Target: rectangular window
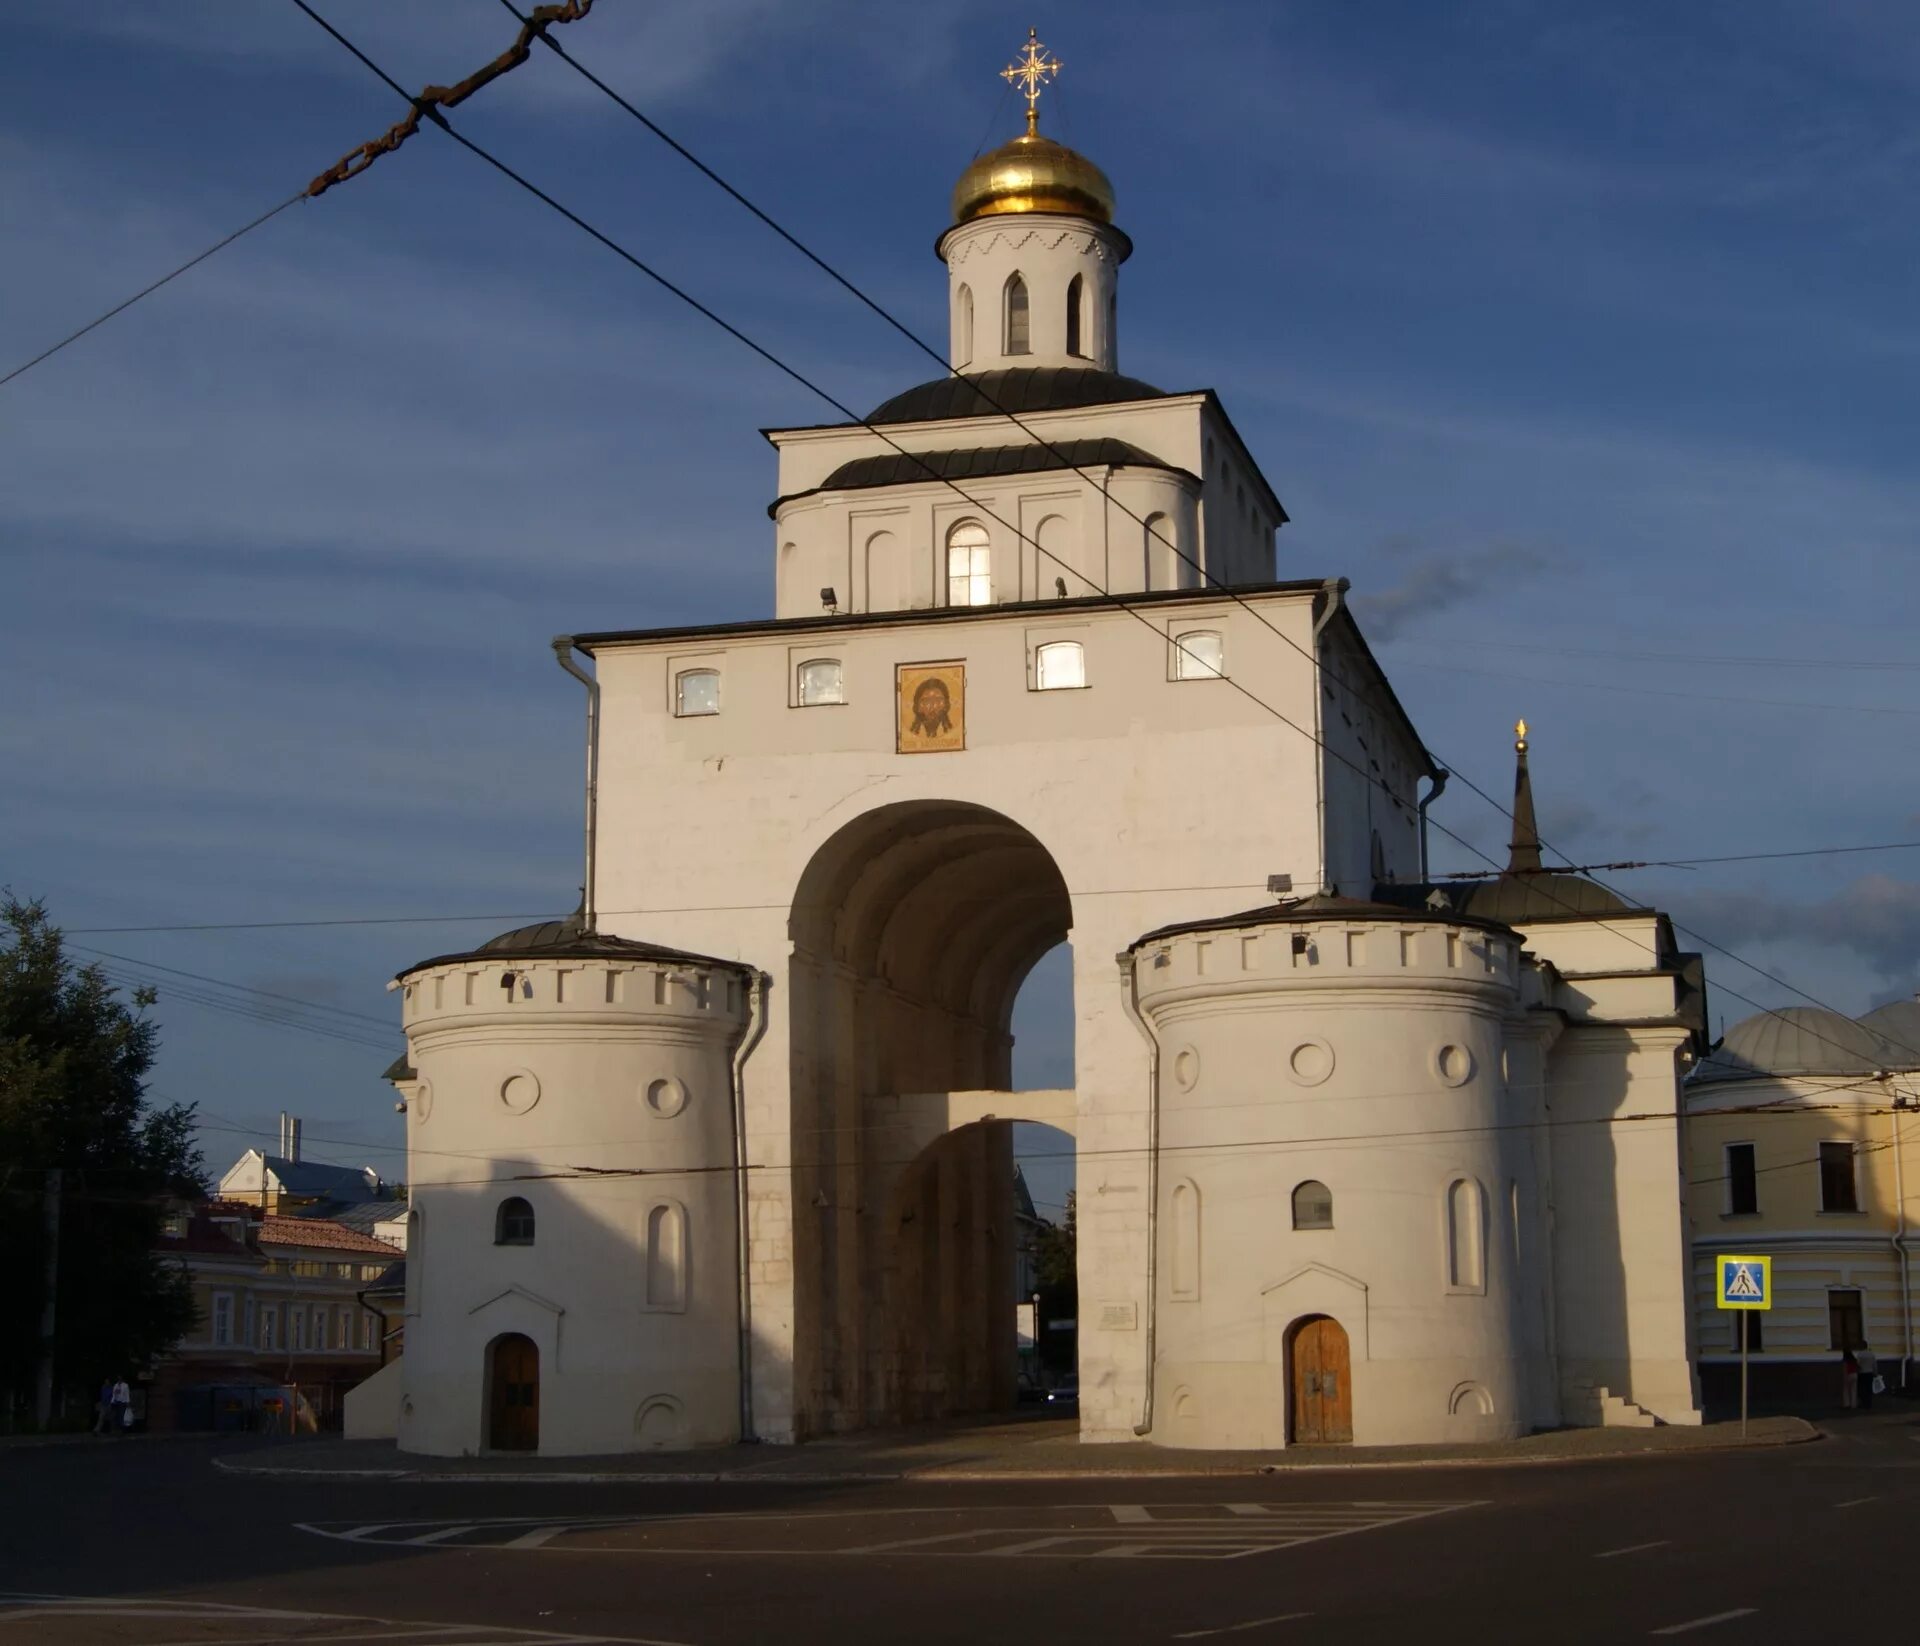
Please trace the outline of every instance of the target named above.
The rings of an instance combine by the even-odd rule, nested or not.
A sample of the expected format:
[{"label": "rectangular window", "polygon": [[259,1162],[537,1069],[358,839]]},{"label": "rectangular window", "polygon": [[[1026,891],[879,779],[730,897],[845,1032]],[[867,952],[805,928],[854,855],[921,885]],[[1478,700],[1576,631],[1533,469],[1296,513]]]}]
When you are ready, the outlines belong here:
[{"label": "rectangular window", "polygon": [[288,1305],[288,1316],[289,1350],[295,1352],[304,1351],[306,1344],[306,1314],[304,1310],[294,1305]]},{"label": "rectangular window", "polygon": [[376,1348],[376,1331],[379,1317],[370,1311],[362,1314],[362,1337],[361,1346],[363,1350],[371,1352]]},{"label": "rectangular window", "polygon": [[1864,1343],[1864,1324],[1863,1293],[1857,1289],[1832,1289],[1828,1293],[1830,1348],[1836,1350],[1861,1347]]},{"label": "rectangular window", "polygon": [[1819,1162],[1822,1212],[1859,1212],[1854,1165],[1854,1148],[1850,1142],[1822,1142],[1819,1146]]},{"label": "rectangular window", "polygon": [[258,1318],[257,1347],[265,1352],[275,1349],[276,1327],[278,1316],[278,1307],[267,1307],[260,1310]]},{"label": "rectangular window", "polygon": [[323,1306],[314,1306],[312,1310],[312,1322],[311,1345],[314,1350],[321,1351],[327,1349],[327,1309]]},{"label": "rectangular window", "polygon": [[212,1342],[217,1346],[229,1346],[233,1339],[233,1295],[225,1292],[212,1294]]},{"label": "rectangular window", "polygon": [[1224,678],[1224,650],[1222,636],[1218,631],[1194,630],[1174,636],[1174,678],[1179,680]]},{"label": "rectangular window", "polygon": [[346,1307],[340,1307],[336,1315],[336,1347],[342,1350],[349,1350],[353,1348],[352,1329],[352,1310]]},{"label": "rectangular window", "polygon": [[250,1294],[244,1299],[243,1312],[243,1322],[239,1340],[242,1345],[251,1345],[256,1341],[257,1327],[257,1308],[255,1298]]},{"label": "rectangular window", "polygon": [[1746,1342],[1749,1354],[1758,1354],[1764,1351],[1764,1329],[1765,1311],[1755,1310],[1728,1310],[1730,1332],[1729,1347],[1732,1352],[1738,1354],[1741,1346],[1741,1321],[1745,1319],[1747,1334]]},{"label": "rectangular window", "polygon": [[1035,687],[1040,691],[1083,688],[1086,684],[1084,650],[1079,642],[1058,641],[1040,645],[1035,651]]},{"label": "rectangular window", "polygon": [[692,669],[681,672],[676,678],[675,715],[682,717],[713,715],[720,713],[720,674],[714,669]]},{"label": "rectangular window", "polygon": [[1757,1191],[1756,1149],[1754,1143],[1734,1143],[1725,1146],[1726,1215],[1749,1215],[1758,1213]]}]

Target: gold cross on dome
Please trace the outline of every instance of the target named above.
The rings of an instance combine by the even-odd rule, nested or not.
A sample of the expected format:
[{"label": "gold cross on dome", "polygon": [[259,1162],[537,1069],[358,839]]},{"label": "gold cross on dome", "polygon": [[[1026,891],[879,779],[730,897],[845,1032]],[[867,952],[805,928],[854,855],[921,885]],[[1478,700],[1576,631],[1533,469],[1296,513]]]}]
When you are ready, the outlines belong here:
[{"label": "gold cross on dome", "polygon": [[1059,59],[1047,56],[1046,48],[1037,39],[1037,29],[1030,28],[1022,58],[1001,71],[1002,77],[1012,84],[1023,86],[1027,105],[1027,136],[1037,135],[1037,103],[1043,84],[1058,74],[1062,65]]}]

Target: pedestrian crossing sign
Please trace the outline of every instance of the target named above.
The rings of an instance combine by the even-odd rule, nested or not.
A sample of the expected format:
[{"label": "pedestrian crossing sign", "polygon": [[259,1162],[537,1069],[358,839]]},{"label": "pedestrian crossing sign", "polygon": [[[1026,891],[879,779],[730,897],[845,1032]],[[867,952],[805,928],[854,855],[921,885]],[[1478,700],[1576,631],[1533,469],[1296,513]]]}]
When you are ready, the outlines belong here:
[{"label": "pedestrian crossing sign", "polygon": [[1717,1278],[1717,1304],[1720,1309],[1768,1310],[1771,1306],[1771,1259],[1767,1256],[1720,1255],[1715,1258]]}]

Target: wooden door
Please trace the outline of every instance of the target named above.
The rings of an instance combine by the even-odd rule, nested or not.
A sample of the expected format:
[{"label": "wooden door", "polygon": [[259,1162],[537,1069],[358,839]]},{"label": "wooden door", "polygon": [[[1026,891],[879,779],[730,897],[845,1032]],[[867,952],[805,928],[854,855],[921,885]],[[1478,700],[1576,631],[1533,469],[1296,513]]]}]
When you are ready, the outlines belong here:
[{"label": "wooden door", "polygon": [[489,1447],[498,1450],[538,1450],[539,1392],[538,1347],[524,1335],[512,1334],[496,1340],[492,1347]]},{"label": "wooden door", "polygon": [[1350,1355],[1347,1335],[1339,1323],[1327,1317],[1314,1317],[1294,1329],[1290,1351],[1291,1437],[1295,1444],[1344,1443],[1352,1440]]}]

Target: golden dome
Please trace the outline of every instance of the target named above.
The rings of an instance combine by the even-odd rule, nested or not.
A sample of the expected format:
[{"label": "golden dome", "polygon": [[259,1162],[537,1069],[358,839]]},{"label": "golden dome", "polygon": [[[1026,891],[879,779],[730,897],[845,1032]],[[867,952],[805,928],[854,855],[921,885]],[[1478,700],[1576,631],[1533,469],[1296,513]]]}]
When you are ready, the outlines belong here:
[{"label": "golden dome", "polygon": [[1111,224],[1115,197],[1110,181],[1090,159],[1067,147],[1031,131],[974,160],[963,173],[953,192],[953,215],[956,225],[991,215],[1042,212],[1077,216]]}]

